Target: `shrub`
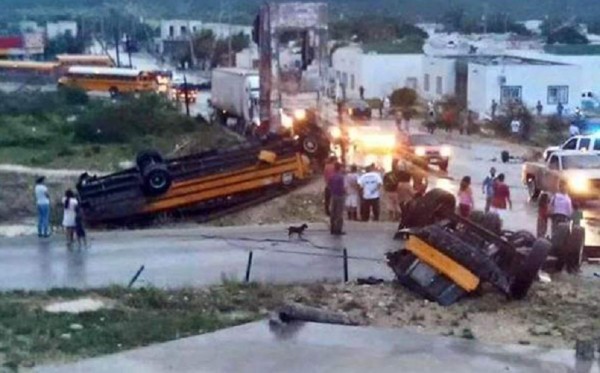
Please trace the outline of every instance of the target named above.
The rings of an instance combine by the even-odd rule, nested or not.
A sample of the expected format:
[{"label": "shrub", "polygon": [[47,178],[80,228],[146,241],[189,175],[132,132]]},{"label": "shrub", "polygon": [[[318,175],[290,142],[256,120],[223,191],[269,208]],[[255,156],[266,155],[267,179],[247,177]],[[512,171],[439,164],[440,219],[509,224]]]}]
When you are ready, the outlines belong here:
[{"label": "shrub", "polygon": [[393,106],[404,107],[410,107],[415,105],[418,97],[416,91],[410,88],[402,88],[394,91],[391,96],[390,101]]},{"label": "shrub", "polygon": [[81,89],[73,87],[63,87],[59,90],[62,97],[67,105],[84,105],[88,104],[89,100],[89,96],[88,96],[87,92]]}]

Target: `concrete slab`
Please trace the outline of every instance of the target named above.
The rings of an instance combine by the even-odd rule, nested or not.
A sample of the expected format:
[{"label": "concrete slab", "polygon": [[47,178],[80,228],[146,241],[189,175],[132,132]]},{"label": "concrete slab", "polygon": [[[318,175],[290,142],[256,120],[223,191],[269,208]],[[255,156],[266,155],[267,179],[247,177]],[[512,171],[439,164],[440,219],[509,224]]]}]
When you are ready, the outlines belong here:
[{"label": "concrete slab", "polygon": [[204,227],[181,229],[118,231],[92,234],[92,246],[88,249],[67,250],[62,237],[54,237],[48,240],[35,237],[0,238],[0,290],[24,289],[43,290],[58,287],[95,288],[114,284],[126,285],[141,265],[146,267],[138,282],[168,288],[190,286],[201,286],[220,283],[223,278],[244,280],[249,250],[255,251],[250,279],[257,281],[265,281],[277,283],[310,282],[319,280],[342,281],[343,275],[342,248],[348,248],[350,278],[374,276],[390,279],[394,276],[383,261],[385,252],[398,247],[399,243],[392,240],[395,224],[364,224],[356,223],[347,225],[347,235],[339,238],[330,235],[325,225],[312,224],[306,234],[306,242],[295,239],[288,240],[286,227],[282,225],[216,228]]},{"label": "concrete slab", "polygon": [[300,323],[283,330],[273,330],[265,320],[205,335],[189,338],[65,365],[44,366],[33,370],[42,373],[79,372],[91,373],[116,372],[256,372],[361,372],[417,372],[421,373],[440,372],[600,372],[597,363],[576,362],[573,350],[552,350],[535,347],[507,345],[489,345],[474,341],[419,334],[398,329],[384,329],[305,323]]}]

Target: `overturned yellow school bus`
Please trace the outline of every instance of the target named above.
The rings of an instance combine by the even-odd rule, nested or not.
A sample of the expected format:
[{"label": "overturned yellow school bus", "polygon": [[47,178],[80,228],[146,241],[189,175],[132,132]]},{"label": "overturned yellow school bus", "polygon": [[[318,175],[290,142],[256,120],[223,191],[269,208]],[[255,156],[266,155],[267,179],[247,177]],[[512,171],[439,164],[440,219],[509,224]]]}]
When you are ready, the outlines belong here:
[{"label": "overturned yellow school bus", "polygon": [[192,212],[197,215],[225,208],[256,197],[277,189],[293,187],[311,175],[310,160],[298,150],[297,144],[291,140],[280,140],[266,145],[258,144],[248,144],[227,149],[213,150],[179,158],[165,159],[156,151],[141,152],[136,159],[136,167],[101,177],[97,177],[86,174],[81,175],[77,187],[85,219],[89,224],[108,223],[127,224],[148,219],[166,213],[177,215]]}]

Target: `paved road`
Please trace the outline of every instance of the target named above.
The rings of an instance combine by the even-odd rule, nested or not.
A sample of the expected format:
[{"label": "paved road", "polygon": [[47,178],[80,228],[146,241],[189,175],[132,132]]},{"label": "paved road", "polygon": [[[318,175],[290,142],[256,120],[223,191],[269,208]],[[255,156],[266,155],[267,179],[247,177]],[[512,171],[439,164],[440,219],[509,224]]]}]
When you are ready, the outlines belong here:
[{"label": "paved road", "polygon": [[0,240],[0,289],[31,289],[40,290],[59,287],[94,288],[115,284],[126,285],[140,266],[146,265],[139,282],[162,287],[198,286],[219,283],[225,278],[243,280],[250,250],[254,251],[251,280],[281,283],[317,281],[322,279],[341,280],[343,276],[342,248],[347,247],[350,256],[349,265],[351,278],[363,277],[372,275],[388,279],[393,277],[392,273],[383,262],[385,252],[398,246],[392,239],[395,225],[383,224],[356,224],[348,227],[349,234],[341,238],[332,238],[324,225],[311,225],[305,237],[311,242],[288,239],[284,226],[267,226],[224,228],[206,228],[111,232],[94,234],[91,248],[82,250],[67,250],[61,237],[55,237],[49,240],[40,240],[36,237],[6,238]]},{"label": "paved road", "polygon": [[578,372],[594,373],[600,371],[596,362],[575,361],[573,350],[553,350],[539,347],[507,345],[491,345],[469,340],[420,334],[400,329],[382,329],[370,327],[353,327],[312,323],[294,324],[283,329],[270,327],[265,320],[212,333],[156,345],[121,353],[68,364],[38,367],[33,371],[45,373],[72,372],[98,373],[119,371],[126,372],[291,372],[417,372],[422,373],[445,372],[487,372],[491,373],[520,372],[543,372],[547,373]]}]

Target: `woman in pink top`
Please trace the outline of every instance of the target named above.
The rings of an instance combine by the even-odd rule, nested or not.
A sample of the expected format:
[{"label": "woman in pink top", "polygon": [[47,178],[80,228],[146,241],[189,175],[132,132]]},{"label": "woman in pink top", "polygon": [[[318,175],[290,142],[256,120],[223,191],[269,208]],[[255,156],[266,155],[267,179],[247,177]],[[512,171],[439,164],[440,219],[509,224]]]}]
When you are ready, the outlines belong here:
[{"label": "woman in pink top", "polygon": [[458,201],[459,205],[458,208],[460,216],[468,218],[470,214],[474,207],[474,203],[473,194],[471,187],[471,179],[469,176],[465,176],[461,181],[458,194]]}]

